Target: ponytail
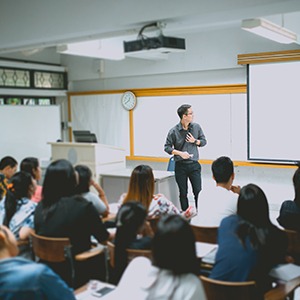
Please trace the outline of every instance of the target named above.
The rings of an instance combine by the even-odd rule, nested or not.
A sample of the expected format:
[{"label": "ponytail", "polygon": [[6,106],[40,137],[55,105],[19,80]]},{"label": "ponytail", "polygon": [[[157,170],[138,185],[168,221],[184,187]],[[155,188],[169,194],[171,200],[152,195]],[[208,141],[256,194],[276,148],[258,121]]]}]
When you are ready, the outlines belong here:
[{"label": "ponytail", "polygon": [[12,218],[16,212],[18,204],[18,200],[20,200],[23,198],[28,197],[28,193],[29,189],[32,184],[32,178],[30,174],[26,172],[21,171],[14,174],[7,185],[8,190],[6,195],[4,207],[5,209],[5,215],[3,223],[5,225],[8,227],[10,222]]}]

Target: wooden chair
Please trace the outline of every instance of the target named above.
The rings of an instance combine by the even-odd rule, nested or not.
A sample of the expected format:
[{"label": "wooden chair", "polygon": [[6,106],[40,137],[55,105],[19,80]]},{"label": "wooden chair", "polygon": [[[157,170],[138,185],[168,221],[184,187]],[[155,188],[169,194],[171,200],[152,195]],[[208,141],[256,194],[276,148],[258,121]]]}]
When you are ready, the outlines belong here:
[{"label": "wooden chair", "polygon": [[255,281],[239,282],[229,282],[217,280],[212,279],[204,276],[200,276],[200,279],[204,288],[207,300],[257,300],[257,293],[256,288]]},{"label": "wooden chair", "polygon": [[[151,250],[145,250],[131,249],[127,249],[127,251],[128,263],[136,257],[141,256],[143,256],[149,258],[151,261],[152,259],[152,254]],[[108,241],[107,243],[107,247],[109,256],[110,265],[113,269],[115,266],[115,255],[114,257],[115,246],[114,244]]]},{"label": "wooden chair", "polygon": [[217,241],[218,227],[205,227],[193,225],[191,225],[191,227],[194,233],[196,241],[201,242],[213,244],[217,244]]},{"label": "wooden chair", "polygon": [[54,238],[37,235],[36,233],[32,233],[30,237],[30,243],[33,254],[33,256],[36,260],[39,259],[46,263],[53,264],[65,263],[69,267],[70,280],[67,280],[72,287],[74,287],[75,281],[75,261],[85,261],[100,254],[104,253],[104,246],[100,245],[82,253],[78,254],[74,257],[71,250],[72,246],[70,242],[69,238]]},{"label": "wooden chair", "polygon": [[160,219],[160,216],[156,216],[158,217],[155,217],[147,219],[147,222],[148,220],[153,231],[153,233],[156,233],[157,229],[157,225]]},{"label": "wooden chair", "polygon": [[270,300],[282,300],[287,299],[292,299],[294,291],[299,286],[300,282],[300,277],[294,279],[290,281],[277,283],[277,285],[268,291],[263,295],[259,296],[256,289],[255,281],[239,282],[228,282],[224,281],[216,280],[203,276],[199,276],[200,279],[204,288],[207,300],[255,300],[259,299]]},{"label": "wooden chair", "polygon": [[298,264],[300,264],[300,232],[295,231],[291,230],[284,229],[283,231],[286,233],[288,240],[288,245],[287,254],[291,256],[295,259],[295,263]]}]

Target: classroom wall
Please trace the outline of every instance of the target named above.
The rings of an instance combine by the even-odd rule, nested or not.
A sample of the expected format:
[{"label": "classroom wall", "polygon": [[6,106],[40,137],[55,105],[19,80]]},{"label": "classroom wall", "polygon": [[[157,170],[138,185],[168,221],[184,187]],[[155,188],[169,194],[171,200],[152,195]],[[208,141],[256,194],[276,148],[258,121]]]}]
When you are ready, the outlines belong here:
[{"label": "classroom wall", "polygon": [[186,52],[178,54],[171,53],[167,61],[152,61],[140,59],[127,58],[121,61],[114,61],[93,59],[73,56],[62,55],[62,62],[68,69],[70,85],[70,91],[113,90],[120,89],[149,88],[183,86],[199,86],[206,85],[246,83],[246,67],[237,64],[237,54],[295,49],[299,49],[300,46],[295,44],[280,44],[263,38],[258,44],[255,35],[244,36],[240,29],[229,28],[223,30],[192,33],[179,36],[186,38]]}]

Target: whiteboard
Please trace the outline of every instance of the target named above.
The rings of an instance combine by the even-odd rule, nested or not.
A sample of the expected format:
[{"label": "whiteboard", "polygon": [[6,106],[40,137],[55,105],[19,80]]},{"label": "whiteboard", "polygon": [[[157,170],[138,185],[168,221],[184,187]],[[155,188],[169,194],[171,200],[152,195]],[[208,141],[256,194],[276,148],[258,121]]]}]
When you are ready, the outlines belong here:
[{"label": "whiteboard", "polygon": [[249,109],[248,124],[249,122],[249,146],[248,157],[250,160],[279,162],[291,162],[300,160],[300,146],[298,124],[300,105],[300,92],[299,88],[300,68],[300,62],[275,63],[249,65],[249,97],[248,101]]},{"label": "whiteboard", "polygon": [[117,147],[125,149],[126,156],[130,154],[129,144],[129,112],[122,107],[121,102],[121,98],[122,94],[101,94],[97,95],[89,95],[71,96],[71,110],[72,130],[88,130],[96,134],[98,143]]},{"label": "whiteboard", "polygon": [[191,105],[194,112],[194,122],[199,123],[202,128],[207,139],[207,145],[199,148],[200,154],[200,159],[216,159],[217,157],[225,155],[237,160],[246,160],[247,151],[246,108],[246,94],[215,94],[213,95],[194,95],[174,96],[138,97],[138,104],[134,111],[134,152],[136,156],[165,157],[170,157],[164,150],[165,140],[169,130],[179,122],[180,120],[177,114],[177,108],[181,105],[186,103]]},{"label": "whiteboard", "polygon": [[47,106],[12,106],[0,105],[0,112],[1,127],[0,136],[1,143],[0,152],[0,156],[1,158],[8,155],[13,157],[20,163],[22,159],[29,156],[36,157],[41,160],[49,160],[51,157],[51,147],[46,143],[51,142],[55,142],[59,139],[61,139],[61,128],[60,107],[55,105]]}]

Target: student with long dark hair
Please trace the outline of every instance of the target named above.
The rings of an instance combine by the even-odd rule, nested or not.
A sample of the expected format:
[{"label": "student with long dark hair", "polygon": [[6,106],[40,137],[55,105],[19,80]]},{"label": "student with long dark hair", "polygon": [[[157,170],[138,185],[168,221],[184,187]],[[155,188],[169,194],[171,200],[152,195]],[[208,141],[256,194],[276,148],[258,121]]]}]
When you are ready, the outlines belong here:
[{"label": "student with long dark hair", "polygon": [[293,200],[287,200],[282,203],[280,210],[279,216],[277,219],[280,225],[287,229],[293,230],[300,231],[300,164],[298,164],[298,167],[293,176],[293,183],[295,194],[295,196]]},{"label": "student with long dark hair", "polygon": [[[93,204],[89,202],[82,197],[76,194],[75,189],[77,182],[74,168],[69,161],[62,159],[53,162],[47,167],[43,185],[42,200],[38,205],[36,209],[34,222],[35,228],[37,234],[49,237],[69,237],[72,245],[72,250],[74,254],[85,251],[91,248],[91,236],[93,236],[101,243],[105,243],[110,236],[108,232],[105,228]],[[96,264],[89,266],[96,268]]]},{"label": "student with long dark hair", "polygon": [[[160,216],[164,214],[180,214],[180,212],[176,206],[162,194],[154,194],[155,184],[153,172],[151,167],[147,165],[140,165],[135,167],[131,175],[129,185],[128,192],[122,195],[121,196],[119,202],[124,203],[133,200],[141,202],[146,208],[148,213],[148,217],[152,218]],[[181,213],[188,219],[195,215],[195,211],[192,210],[193,207],[189,207],[186,211]]]},{"label": "student with long dark hair", "polygon": [[[35,182],[29,173],[20,171],[14,174],[10,179],[7,185],[8,189],[4,200],[0,202],[0,223],[10,228],[10,229],[18,240],[27,240],[34,227],[34,213],[36,206],[30,199],[35,190]],[[30,253],[28,244],[20,247],[20,255],[24,256],[28,256]]]},{"label": "student with long dark hair", "polygon": [[[145,208],[141,203],[134,201],[129,201],[122,205],[118,212],[116,219],[116,225],[117,229],[114,244],[115,242],[115,282],[118,282],[125,269],[127,265],[127,254],[126,249],[150,249],[153,233],[149,224],[146,222],[147,212]],[[139,234],[146,230],[147,235],[138,237],[138,233]]]},{"label": "student with long dark hair", "polygon": [[224,218],[220,225],[218,233],[218,250],[216,256],[216,260],[210,278],[226,281],[240,281],[255,280],[259,289],[258,290],[262,293],[271,287],[271,280],[268,275],[269,271],[276,265],[284,262],[287,246],[287,238],[281,230],[271,223],[269,216],[269,208],[266,196],[262,190],[255,184],[248,184],[242,188],[238,199],[237,214]]},{"label": "student with long dark hair", "polygon": [[20,170],[23,171],[28,172],[33,177],[37,184],[36,187],[35,193],[32,195],[31,200],[37,203],[41,201],[42,195],[42,186],[37,183],[41,180],[42,174],[40,164],[38,159],[34,157],[27,157],[22,160],[20,166]]},{"label": "student with long dark hair", "polygon": [[137,257],[131,262],[125,271],[115,292],[111,293],[111,298],[107,296],[107,299],[137,299],[141,300],[152,299],[193,300],[201,300],[206,299],[198,276],[198,262],[196,257],[195,244],[195,239],[191,228],[188,222],[179,215],[166,215],[161,217],[152,244],[153,263],[148,259],[144,257]]},{"label": "student with long dark hair", "polygon": [[33,218],[36,205],[30,201],[30,198],[33,193],[35,189],[35,183],[31,175],[26,172],[21,171],[14,174],[9,181],[8,186],[8,190],[5,198],[0,204],[0,223],[9,227],[12,232],[13,232],[17,239],[26,239],[29,235],[30,231],[29,228],[33,228]]}]

